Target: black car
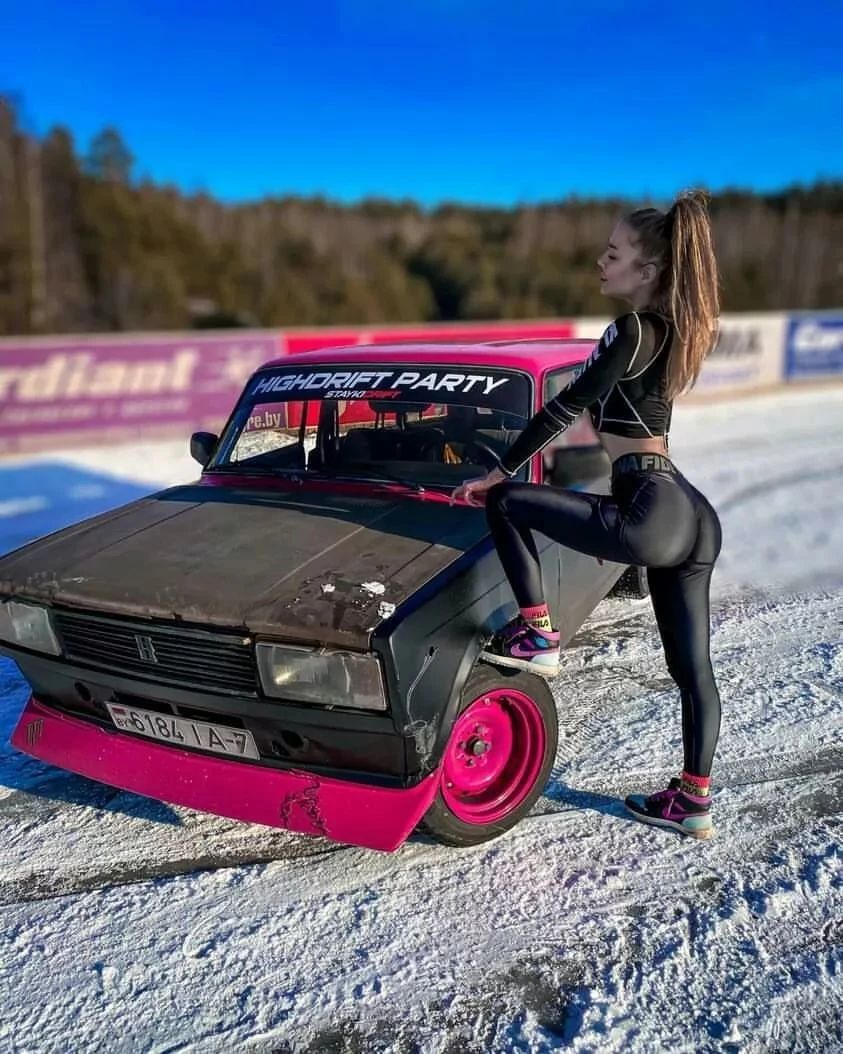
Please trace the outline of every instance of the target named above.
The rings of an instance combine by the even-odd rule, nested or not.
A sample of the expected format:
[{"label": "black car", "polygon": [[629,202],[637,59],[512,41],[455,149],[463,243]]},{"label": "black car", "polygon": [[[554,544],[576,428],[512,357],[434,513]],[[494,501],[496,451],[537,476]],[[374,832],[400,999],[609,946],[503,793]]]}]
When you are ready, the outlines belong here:
[{"label": "black car", "polygon": [[[384,850],[396,849],[418,825],[453,846],[478,843],[510,828],[531,808],[546,782],[557,746],[557,714],[548,684],[532,674],[499,669],[477,661],[485,641],[517,612],[481,510],[449,500],[455,486],[492,468],[527,420],[587,356],[591,342],[550,341],[477,345],[404,345],[335,349],[294,355],[266,365],[252,375],[220,436],[197,432],[190,448],[204,468],[197,482],[164,490],[31,543],[0,559],[0,650],[16,659],[33,692],[12,737],[15,747],[55,765],[130,791],[219,814]],[[546,543],[541,555],[549,602],[565,643],[627,569]],[[567,445],[534,458],[520,476],[538,483],[606,489],[610,465],[585,422],[565,435]]]}]

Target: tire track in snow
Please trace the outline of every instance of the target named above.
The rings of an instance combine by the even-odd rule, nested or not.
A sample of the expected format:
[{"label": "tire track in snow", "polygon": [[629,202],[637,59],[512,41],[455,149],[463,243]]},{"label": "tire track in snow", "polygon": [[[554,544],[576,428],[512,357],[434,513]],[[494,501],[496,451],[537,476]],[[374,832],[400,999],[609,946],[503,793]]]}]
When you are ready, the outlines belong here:
[{"label": "tire track in snow", "polygon": [[[37,871],[7,879],[0,876],[0,906],[56,898],[114,887],[136,885],[152,879],[166,879],[195,874],[258,867],[269,864],[302,862],[341,855],[358,856],[360,851],[355,848],[301,835],[297,841],[286,844],[281,853],[251,853],[247,850],[217,853],[213,856],[156,861],[148,860],[90,872]],[[565,786],[555,786],[552,775],[550,789],[540,798],[535,810],[518,825],[516,832],[556,818],[581,815],[584,809],[593,809],[627,820],[622,801],[630,783],[606,782],[581,790]],[[790,783],[795,784],[820,775],[837,776],[843,771],[843,751],[831,751],[809,759],[779,756],[774,763],[769,761],[763,775],[746,779],[747,768],[737,766],[721,779],[730,793],[736,788],[769,788]],[[423,835],[414,835],[397,855],[383,858],[399,861],[403,855],[415,858],[427,848],[441,848]],[[633,782],[653,781],[653,773],[634,773]],[[835,806],[839,811],[843,805],[842,797]],[[715,795],[714,805],[719,806],[719,796]]]},{"label": "tire track in snow", "polygon": [[792,490],[800,486],[817,482],[837,479],[843,476],[843,463],[813,471],[795,470],[785,474],[769,477],[746,486],[719,500],[717,504],[718,512],[730,512],[735,508],[748,501],[753,500],[762,495],[769,495],[777,490],[785,489]]}]

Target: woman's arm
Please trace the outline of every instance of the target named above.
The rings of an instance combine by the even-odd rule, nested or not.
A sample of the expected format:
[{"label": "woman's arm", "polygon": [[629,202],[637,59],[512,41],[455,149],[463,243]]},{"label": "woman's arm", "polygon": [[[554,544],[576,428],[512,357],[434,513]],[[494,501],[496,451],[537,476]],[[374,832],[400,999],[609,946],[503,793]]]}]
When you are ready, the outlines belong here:
[{"label": "woman's arm", "polygon": [[637,314],[631,313],[619,318],[607,328],[588,360],[579,368],[573,380],[534,415],[500,459],[500,467],[489,472],[486,477],[467,481],[453,491],[452,500],[464,500],[475,507],[484,504],[486,492],[498,483],[510,478],[534,455],[569,426],[584,409],[609,392],[613,385],[630,369],[641,349],[642,327]]},{"label": "woman's arm", "polygon": [[560,434],[589,406],[610,391],[613,386],[630,368],[640,350],[643,337],[642,325],[636,312],[619,317],[607,328],[588,360],[579,368],[574,379],[533,416],[517,438],[501,458],[501,469],[510,478],[535,454]]}]

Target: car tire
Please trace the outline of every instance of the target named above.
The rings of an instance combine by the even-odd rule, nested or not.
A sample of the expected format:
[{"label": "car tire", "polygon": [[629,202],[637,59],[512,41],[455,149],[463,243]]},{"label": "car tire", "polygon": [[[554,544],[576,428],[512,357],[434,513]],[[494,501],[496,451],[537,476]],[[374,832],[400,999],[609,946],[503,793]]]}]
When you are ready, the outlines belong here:
[{"label": "car tire", "polygon": [[622,598],[632,598],[643,599],[648,597],[650,593],[646,567],[630,566],[619,578],[610,592],[610,596]]},{"label": "car tire", "polygon": [[463,689],[461,703],[439,769],[440,784],[435,798],[419,827],[439,842],[452,846],[465,847],[483,843],[511,829],[528,813],[544,789],[555,758],[558,740],[558,719],[554,699],[544,679],[520,670],[509,671],[482,663],[477,665]]}]

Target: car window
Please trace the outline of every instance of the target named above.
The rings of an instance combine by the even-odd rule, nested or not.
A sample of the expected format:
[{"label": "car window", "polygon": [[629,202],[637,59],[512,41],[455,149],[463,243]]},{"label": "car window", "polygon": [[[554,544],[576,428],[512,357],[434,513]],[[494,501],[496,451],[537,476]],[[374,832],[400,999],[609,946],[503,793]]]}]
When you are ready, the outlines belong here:
[{"label": "car window", "polygon": [[[253,406],[237,438],[230,455],[230,460],[237,463],[246,461],[257,456],[280,451],[284,448],[295,446],[299,443],[299,428],[288,428],[288,416],[284,404],[260,403]],[[315,443],[315,428],[311,428],[312,438]]]},{"label": "car window", "polygon": [[[545,448],[546,452],[551,453],[555,448],[573,446],[590,446],[598,444],[599,440],[588,413],[584,411],[573,423]],[[565,388],[575,376],[575,369],[567,368],[547,373],[544,384],[543,401],[547,402]]]},{"label": "car window", "polygon": [[491,470],[521,430],[529,417],[532,383],[527,373],[481,367],[411,365],[281,366],[260,372],[249,383],[221,440],[209,469],[223,470],[228,466],[266,471],[290,469],[314,473],[404,480],[413,483],[449,486]]}]

